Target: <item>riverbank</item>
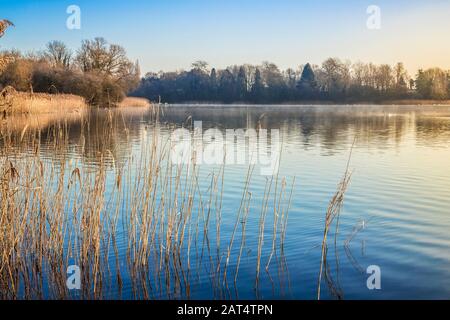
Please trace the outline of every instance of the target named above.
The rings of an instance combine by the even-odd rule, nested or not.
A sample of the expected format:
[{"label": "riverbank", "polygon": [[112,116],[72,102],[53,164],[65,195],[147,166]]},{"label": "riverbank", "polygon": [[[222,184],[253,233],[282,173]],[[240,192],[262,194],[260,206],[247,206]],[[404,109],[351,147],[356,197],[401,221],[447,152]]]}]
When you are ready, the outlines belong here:
[{"label": "riverbank", "polygon": [[84,111],[88,106],[84,98],[75,95],[65,94],[56,94],[34,93],[16,92],[15,90],[7,88],[1,92],[0,101],[0,113],[4,116],[8,115],[27,114],[43,114],[80,113]]},{"label": "riverbank", "polygon": [[226,106],[235,107],[246,107],[250,106],[255,107],[280,106],[280,107],[313,106],[375,106],[434,106],[450,106],[450,100],[422,100],[407,99],[403,100],[390,100],[375,102],[366,101],[356,102],[341,102],[319,101],[306,101],[298,102],[276,103],[266,103],[256,104],[240,102],[227,104],[218,102],[194,102],[172,103],[165,103],[162,105],[174,107],[180,106],[185,107],[194,106],[198,107],[205,106],[211,107],[212,106],[218,106],[222,107]]},{"label": "riverbank", "polygon": [[121,107],[142,107],[144,108],[152,106],[149,100],[145,98],[131,97],[127,97],[116,106]]},{"label": "riverbank", "polygon": [[[84,98],[80,96],[69,94],[57,94],[35,93],[18,92],[10,87],[0,92],[0,112],[3,116],[10,115],[20,115],[53,114],[83,113],[87,109],[90,107]],[[151,106],[150,101],[144,98],[127,97],[116,106],[120,108],[132,107],[147,108]]]}]

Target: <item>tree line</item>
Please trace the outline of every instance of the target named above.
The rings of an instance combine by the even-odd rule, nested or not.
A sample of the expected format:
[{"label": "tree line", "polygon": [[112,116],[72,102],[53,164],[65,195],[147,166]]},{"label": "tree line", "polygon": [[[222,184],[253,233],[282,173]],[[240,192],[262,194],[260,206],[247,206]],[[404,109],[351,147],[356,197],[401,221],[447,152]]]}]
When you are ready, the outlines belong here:
[{"label": "tree line", "polygon": [[291,68],[282,71],[275,63],[265,62],[257,66],[248,64],[231,66],[221,70],[214,68],[210,69],[205,61],[195,61],[189,71],[147,73],[141,80],[139,64],[133,62],[127,57],[125,49],[119,45],[108,43],[103,37],[83,41],[80,48],[74,52],[60,41],[50,41],[42,52],[23,54],[16,50],[0,52],[0,90],[9,85],[20,91],[55,93],[68,93],[84,96],[89,104],[108,106],[120,101],[127,95],[142,97],[155,101],[174,103],[178,102],[267,103],[278,103],[304,101],[357,102],[377,102],[400,99],[426,99],[441,100],[450,99],[450,72],[437,68],[419,70],[414,77],[410,76],[401,62],[392,66],[385,64],[378,65],[371,63],[353,63],[335,58],[329,58],[320,65],[305,64],[295,70]]},{"label": "tree line", "polygon": [[133,62],[127,57],[125,49],[118,45],[108,43],[104,38],[96,38],[92,40],[84,40],[79,49],[74,52],[61,41],[52,41],[47,44],[45,50],[35,53],[23,54],[16,50],[0,52],[0,61],[4,61],[0,66],[0,91],[3,87],[12,86],[18,91],[31,92],[60,93],[74,94],[83,96],[89,104],[107,106],[120,102],[126,95],[137,88],[140,80],[139,63]]},{"label": "tree line", "polygon": [[380,102],[388,100],[405,99],[432,99],[441,100],[450,98],[450,71],[446,71],[436,68],[421,70],[413,77],[408,74],[402,62],[392,66],[385,64],[378,65],[371,63],[353,63],[335,58],[329,58],[320,65],[312,65],[308,63],[296,69],[281,70],[275,63],[265,62],[257,66],[247,64],[238,66],[231,66],[219,71],[215,68],[209,69],[208,64],[203,61],[194,62],[191,69],[187,71],[148,73],[141,80],[138,88],[131,95],[148,98],[153,101],[161,101],[170,103],[183,102],[214,102],[231,103],[235,102],[258,103],[276,103],[304,101],[355,102],[367,101]]}]

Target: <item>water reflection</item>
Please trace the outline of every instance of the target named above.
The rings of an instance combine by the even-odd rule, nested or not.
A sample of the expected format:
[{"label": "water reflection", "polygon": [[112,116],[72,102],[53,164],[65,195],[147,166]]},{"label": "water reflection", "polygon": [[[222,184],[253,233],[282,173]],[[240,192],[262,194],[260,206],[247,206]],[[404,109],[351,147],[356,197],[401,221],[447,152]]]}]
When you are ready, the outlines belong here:
[{"label": "water reflection", "polygon": [[[299,139],[295,144],[306,150],[319,145],[326,155],[332,155],[340,150],[347,150],[349,142],[348,136],[358,135],[357,146],[368,146],[372,148],[383,149],[398,145],[407,138],[424,145],[434,144],[446,146],[450,138],[450,107],[397,107],[393,106],[379,107],[370,106],[364,107],[327,106],[301,107],[247,107],[243,108],[229,107],[163,107],[160,126],[161,132],[170,134],[171,130],[182,126],[192,130],[194,121],[203,121],[203,131],[210,128],[229,129],[260,129],[279,129],[286,140]],[[90,163],[94,163],[101,154],[109,153],[117,160],[122,159],[131,152],[132,146],[141,140],[150,130],[154,118],[150,110],[141,108],[128,108],[115,110],[93,109],[86,115],[51,116],[37,115],[32,117],[20,116],[3,121],[1,128],[11,130],[20,136],[25,127],[30,131],[40,128],[44,133],[41,138],[44,144],[51,140],[52,128],[60,126],[68,126],[69,146],[74,147],[71,151],[86,159]]]},{"label": "water reflection", "polygon": [[[140,157],[143,142],[150,144],[156,131],[166,141],[175,128],[183,127],[193,130],[194,121],[202,121],[203,131],[210,128],[229,129],[279,129],[283,140],[283,153],[280,171],[286,176],[298,178],[293,198],[285,242],[271,263],[272,272],[265,272],[264,268],[271,254],[270,236],[261,253],[263,260],[257,286],[251,281],[244,285],[229,277],[224,287],[223,274],[210,279],[205,272],[217,269],[226,258],[216,252],[215,239],[196,235],[201,242],[189,268],[185,268],[186,257],[181,251],[175,282],[165,283],[165,276],[155,280],[161,285],[156,292],[147,287],[152,277],[148,270],[137,270],[136,282],[122,278],[124,296],[148,297],[155,298],[188,296],[192,298],[278,298],[282,297],[314,299],[315,295],[324,215],[329,201],[344,170],[349,150],[356,136],[352,166],[355,170],[342,216],[339,239],[330,249],[325,280],[330,290],[323,298],[441,298],[449,296],[450,274],[448,270],[450,238],[447,231],[450,225],[448,192],[450,188],[450,179],[447,162],[450,155],[450,107],[379,106],[249,107],[191,107],[163,107],[159,123],[155,123],[153,111],[146,109],[92,109],[89,114],[55,118],[42,117],[9,119],[1,124],[1,132],[10,132],[0,143],[29,153],[40,152],[46,160],[64,159],[77,162],[89,168],[97,166],[101,162],[119,171],[131,157]],[[229,217],[238,211],[235,204],[241,200],[238,191],[246,174],[247,166],[226,166],[226,177],[223,188],[224,196],[223,235],[226,244],[230,239],[235,221]],[[259,231],[258,220],[243,213],[239,230],[244,230],[252,240],[241,247],[237,238],[235,254],[242,254],[240,269],[234,265],[229,267],[245,277],[254,277],[255,271],[249,261],[255,261]],[[364,270],[370,264],[382,264],[386,290],[375,297],[365,286]],[[248,195],[255,199],[261,198],[264,193],[265,177],[257,177]],[[55,146],[54,137],[60,130],[66,131],[67,143]],[[127,244],[118,242],[119,266],[126,255]],[[40,128],[40,145],[36,146],[33,141]],[[165,269],[160,275],[173,275],[173,270]],[[403,275],[405,269],[410,269],[414,269],[409,277]],[[268,213],[268,225],[277,218]],[[363,229],[360,222],[370,220]],[[130,172],[129,181],[133,181],[135,174]],[[194,267],[206,264],[206,269]],[[242,150],[242,144],[235,148]]]}]

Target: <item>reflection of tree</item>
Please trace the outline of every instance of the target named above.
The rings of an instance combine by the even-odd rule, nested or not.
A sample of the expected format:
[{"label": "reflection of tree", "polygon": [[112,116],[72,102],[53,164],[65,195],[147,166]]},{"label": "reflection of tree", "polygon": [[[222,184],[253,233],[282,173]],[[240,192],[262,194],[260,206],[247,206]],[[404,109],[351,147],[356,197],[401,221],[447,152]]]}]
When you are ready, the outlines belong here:
[{"label": "reflection of tree", "polygon": [[[420,109],[404,107],[400,108],[396,107],[341,107],[328,106],[318,107],[286,108],[279,110],[274,110],[268,107],[243,108],[231,107],[219,107],[209,108],[199,107],[179,108],[166,108],[164,120],[168,122],[181,123],[189,117],[194,121],[202,121],[204,130],[211,127],[226,128],[255,128],[260,127],[270,129],[281,129],[291,135],[298,136],[301,140],[305,149],[316,142],[328,155],[346,148],[351,142],[348,137],[358,134],[358,143],[381,149],[399,145],[407,132],[419,130],[422,136],[437,140],[440,134],[427,132],[425,128],[431,126],[424,123],[423,117],[413,117],[421,113]],[[450,130],[446,129],[444,121],[440,126],[440,130]],[[429,120],[432,124],[434,120]]]},{"label": "reflection of tree", "polygon": [[139,140],[140,128],[139,124],[142,115],[131,114],[125,117],[120,111],[101,110],[93,110],[85,122],[71,128],[71,144],[78,146],[83,158],[90,163],[98,163],[101,157],[108,162],[121,162],[130,155],[133,140]]},{"label": "reflection of tree", "polygon": [[416,118],[416,139],[419,144],[428,144],[433,142],[444,143],[448,143],[450,140],[450,117],[426,116]]},{"label": "reflection of tree", "polygon": [[[93,109],[88,115],[76,117],[72,114],[64,115],[36,115],[32,118],[24,116],[13,117],[1,126],[10,133],[10,139],[19,145],[29,142],[29,147],[33,149],[34,139],[39,137],[41,146],[51,157],[65,157],[69,154],[78,157],[91,164],[97,163],[101,160],[108,162],[119,162],[130,155],[132,141],[137,141],[140,137],[141,128],[138,124],[142,122],[143,111],[124,115],[123,112],[98,109]],[[56,139],[60,136],[64,136],[64,140]]]},{"label": "reflection of tree", "polygon": [[[285,108],[280,111],[262,107],[253,108],[221,107],[208,108],[202,107],[176,108],[165,108],[161,120],[162,128],[170,129],[180,125],[191,127],[194,121],[202,121],[203,131],[210,128],[229,129],[280,129],[281,133],[302,148],[307,150],[312,145],[318,145],[327,156],[348,148],[351,142],[349,137],[358,134],[357,147],[361,145],[380,150],[399,145],[408,133],[414,133],[418,144],[442,143],[450,140],[450,118],[442,116],[447,109],[436,110],[428,106],[426,110],[390,107],[379,108],[375,107],[371,108],[339,107],[328,106],[323,107]],[[100,157],[113,158],[116,162],[126,158],[130,153],[133,143],[139,142],[144,129],[153,123],[151,115],[146,110],[116,110],[94,109],[87,116],[72,119],[68,117],[51,119],[47,117],[36,119],[42,131],[41,141],[45,144],[52,140],[55,128],[66,126],[69,147],[90,163],[98,162]],[[15,134],[19,139],[24,126],[28,127],[27,131],[32,131],[33,125],[23,119],[19,121],[15,119]]]}]

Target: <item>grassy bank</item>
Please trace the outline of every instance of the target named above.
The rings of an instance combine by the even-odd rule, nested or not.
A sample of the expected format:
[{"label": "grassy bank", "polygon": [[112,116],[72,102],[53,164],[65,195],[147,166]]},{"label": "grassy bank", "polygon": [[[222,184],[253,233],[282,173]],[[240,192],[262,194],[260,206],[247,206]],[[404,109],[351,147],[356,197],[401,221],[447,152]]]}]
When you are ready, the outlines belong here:
[{"label": "grassy bank", "polygon": [[1,92],[0,101],[0,111],[3,115],[22,114],[43,114],[80,113],[86,109],[87,105],[84,98],[75,95],[61,94],[28,93],[11,91],[12,90],[5,90]]},{"label": "grassy bank", "polygon": [[118,103],[118,107],[150,107],[151,105],[150,101],[148,99],[135,97],[126,97],[122,102]]},{"label": "grassy bank", "polygon": [[248,103],[244,102],[224,103],[213,101],[209,102],[193,101],[189,101],[177,103],[168,103],[172,106],[215,106],[213,105],[222,106],[226,105],[233,106],[247,106],[251,105],[258,106],[298,106],[333,105],[352,105],[356,106],[361,105],[405,105],[412,106],[416,105],[425,106],[450,106],[450,100],[442,100],[420,99],[404,99],[400,100],[392,100],[370,101],[348,101],[344,102],[324,100],[298,101],[294,101],[279,103]]}]

